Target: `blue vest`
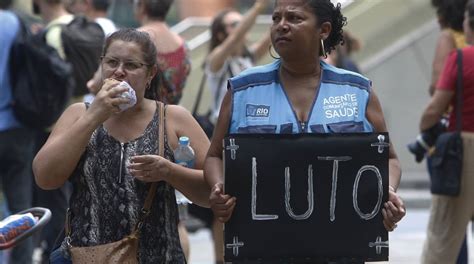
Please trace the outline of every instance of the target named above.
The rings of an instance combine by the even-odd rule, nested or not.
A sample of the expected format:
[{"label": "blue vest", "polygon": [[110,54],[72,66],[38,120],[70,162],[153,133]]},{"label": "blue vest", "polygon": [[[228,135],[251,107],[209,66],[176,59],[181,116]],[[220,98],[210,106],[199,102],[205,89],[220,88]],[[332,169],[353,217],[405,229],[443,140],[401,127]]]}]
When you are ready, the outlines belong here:
[{"label": "blue vest", "polygon": [[322,71],[321,82],[306,123],[300,123],[280,82],[278,71],[280,67],[280,59],[274,62],[263,66],[251,68],[234,77],[229,80],[230,87],[232,94],[231,120],[229,129],[229,133],[283,133],[289,134],[302,133],[327,133],[372,132],[373,127],[366,117],[366,110],[370,93],[371,81],[359,74],[334,67],[322,61],[321,66]]}]

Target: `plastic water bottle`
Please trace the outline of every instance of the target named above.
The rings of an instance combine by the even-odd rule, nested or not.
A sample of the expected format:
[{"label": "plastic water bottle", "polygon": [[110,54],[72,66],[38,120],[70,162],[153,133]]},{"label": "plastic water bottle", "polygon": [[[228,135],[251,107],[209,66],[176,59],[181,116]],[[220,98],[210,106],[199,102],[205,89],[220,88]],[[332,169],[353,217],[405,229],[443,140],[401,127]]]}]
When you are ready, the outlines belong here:
[{"label": "plastic water bottle", "polygon": [[178,148],[174,151],[175,162],[180,165],[190,168],[194,168],[194,164],[195,158],[194,150],[190,147],[189,142],[189,138],[185,136],[183,136],[179,138],[179,144]]},{"label": "plastic water bottle", "polygon": [[[178,149],[174,150],[174,154],[175,162],[180,165],[190,168],[194,168],[195,158],[194,151],[189,144],[189,138],[185,136],[179,137],[179,144]],[[188,199],[180,192],[176,190],[175,193],[179,211],[180,215],[182,219],[186,219],[188,214],[187,209],[187,204],[193,203]]]}]

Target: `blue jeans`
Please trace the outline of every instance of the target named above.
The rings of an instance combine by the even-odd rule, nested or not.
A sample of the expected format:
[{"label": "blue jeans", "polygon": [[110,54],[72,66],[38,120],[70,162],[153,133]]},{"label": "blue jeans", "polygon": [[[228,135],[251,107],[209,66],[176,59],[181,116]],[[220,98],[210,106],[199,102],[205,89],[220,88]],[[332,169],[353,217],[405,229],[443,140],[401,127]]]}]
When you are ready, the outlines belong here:
[{"label": "blue jeans", "polygon": [[64,256],[60,248],[58,248],[52,252],[49,259],[50,260],[50,264],[72,264],[72,261]]},{"label": "blue jeans", "polygon": [[[17,128],[4,131],[0,131],[0,180],[7,203],[9,211],[13,214],[32,207],[32,183],[33,179],[31,167],[33,156],[34,135],[32,130],[25,128]],[[10,263],[15,264],[32,263],[33,239],[29,238],[13,248],[10,259]]]}]

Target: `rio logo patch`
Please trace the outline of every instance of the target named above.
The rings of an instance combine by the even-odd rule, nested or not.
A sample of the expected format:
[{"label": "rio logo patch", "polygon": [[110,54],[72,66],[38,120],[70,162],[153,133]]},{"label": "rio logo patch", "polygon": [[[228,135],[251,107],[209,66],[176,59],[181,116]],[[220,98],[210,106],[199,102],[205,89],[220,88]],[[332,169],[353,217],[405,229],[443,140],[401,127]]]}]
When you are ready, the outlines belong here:
[{"label": "rio logo patch", "polygon": [[264,105],[259,105],[247,104],[246,107],[246,116],[249,117],[255,117],[268,118],[269,116],[270,110],[270,106]]}]

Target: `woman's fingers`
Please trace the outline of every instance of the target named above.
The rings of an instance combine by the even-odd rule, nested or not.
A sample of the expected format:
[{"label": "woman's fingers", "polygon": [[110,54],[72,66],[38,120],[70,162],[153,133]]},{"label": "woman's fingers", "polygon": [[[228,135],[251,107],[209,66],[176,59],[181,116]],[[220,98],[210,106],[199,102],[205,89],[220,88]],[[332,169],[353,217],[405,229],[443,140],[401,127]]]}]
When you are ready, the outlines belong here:
[{"label": "woman's fingers", "polygon": [[215,194],[214,191],[211,195],[210,201],[212,210],[214,214],[219,220],[221,222],[225,222],[229,220],[235,207],[236,203],[236,198],[229,195],[221,194]]},{"label": "woman's fingers", "polygon": [[383,220],[383,224],[387,231],[391,232],[392,231],[397,227],[397,224],[391,220],[388,216],[388,209],[387,211],[384,207],[382,210],[382,214],[384,219]]},{"label": "woman's fingers", "polygon": [[214,208],[213,207],[213,212],[220,222],[224,223],[228,221],[232,215],[232,213],[235,207],[236,203],[232,203],[230,207],[225,210],[214,210]]},{"label": "woman's fingers", "polygon": [[133,163],[149,163],[153,162],[158,159],[159,159],[160,156],[156,155],[138,155],[131,157],[130,161]]}]

